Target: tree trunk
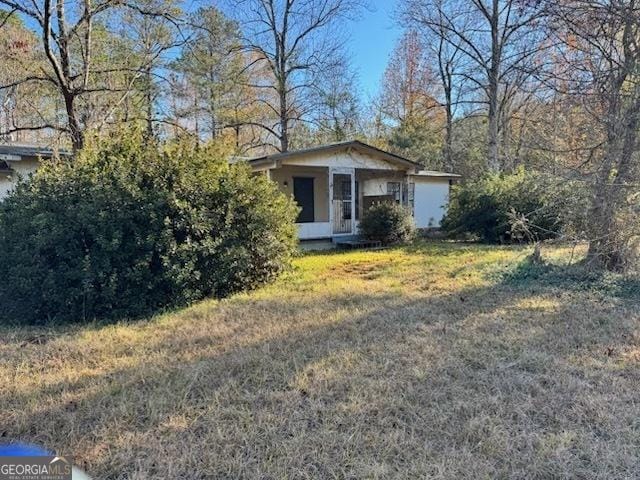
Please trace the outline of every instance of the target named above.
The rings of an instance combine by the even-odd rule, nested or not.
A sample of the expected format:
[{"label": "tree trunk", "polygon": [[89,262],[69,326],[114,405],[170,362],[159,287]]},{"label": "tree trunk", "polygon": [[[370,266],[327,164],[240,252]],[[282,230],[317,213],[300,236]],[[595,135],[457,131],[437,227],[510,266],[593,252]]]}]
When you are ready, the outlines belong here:
[{"label": "tree trunk", "polygon": [[624,251],[624,245],[619,241],[620,237],[617,236],[616,207],[616,193],[613,186],[609,184],[608,174],[609,170],[600,175],[596,185],[594,194],[589,212],[589,230],[588,235],[590,240],[587,256],[587,263],[592,266],[613,271],[620,271],[624,269],[625,258]]},{"label": "tree trunk", "polygon": [[146,131],[145,136],[146,140],[150,140],[154,137],[153,116],[153,94],[152,90],[153,86],[152,81],[152,75],[151,68],[147,67],[145,70],[146,90],[144,94],[146,102]]},{"label": "tree trunk", "polygon": [[69,132],[71,139],[73,152],[76,153],[84,148],[84,132],[78,121],[77,114],[75,110],[75,96],[69,92],[64,92],[64,96],[65,108],[68,120]]},{"label": "tree trunk", "polygon": [[289,149],[288,124],[288,111],[287,107],[286,86],[283,86],[280,92],[280,134],[281,152],[287,152]]},{"label": "tree trunk", "polygon": [[452,98],[451,88],[447,87],[445,90],[445,98],[446,106],[445,104],[446,115],[445,138],[443,157],[445,171],[453,172],[454,168],[452,154],[453,125]]},{"label": "tree trunk", "polygon": [[628,265],[631,255],[630,246],[631,236],[626,230],[633,227],[619,218],[626,208],[627,196],[626,186],[629,182],[629,177],[638,139],[638,125],[640,121],[638,110],[640,106],[637,101],[634,106],[628,106],[624,115],[618,117],[610,128],[607,153],[600,169],[597,174],[592,203],[589,216],[589,248],[586,261],[590,264],[613,271],[623,271]]},{"label": "tree trunk", "polygon": [[488,91],[487,91],[489,107],[488,112],[488,165],[490,170],[495,171],[500,171],[499,148],[498,142],[499,130],[499,91],[500,53],[498,0],[493,0],[493,10],[491,20],[491,33],[492,39],[490,67],[488,73]]},{"label": "tree trunk", "polygon": [[218,126],[217,121],[216,96],[213,88],[209,88],[209,111],[211,135],[211,139],[215,140],[217,136],[217,130]]}]

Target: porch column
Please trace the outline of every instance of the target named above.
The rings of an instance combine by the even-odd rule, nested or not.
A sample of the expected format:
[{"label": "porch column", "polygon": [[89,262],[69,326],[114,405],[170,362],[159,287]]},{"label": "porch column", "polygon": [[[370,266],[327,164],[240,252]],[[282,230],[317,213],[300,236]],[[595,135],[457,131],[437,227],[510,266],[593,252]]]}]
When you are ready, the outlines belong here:
[{"label": "porch column", "polygon": [[333,236],[334,232],[334,218],[333,197],[334,193],[333,176],[333,170],[332,166],[327,168],[328,176],[328,200],[329,218],[329,222],[330,226],[331,236]]},{"label": "porch column", "polygon": [[355,181],[355,177],[356,169],[354,168],[351,173],[351,234],[356,234],[356,198]]},{"label": "porch column", "polygon": [[410,189],[409,185],[410,181],[409,171],[404,172],[403,180],[401,184],[401,204],[405,207],[409,207],[409,193]]}]

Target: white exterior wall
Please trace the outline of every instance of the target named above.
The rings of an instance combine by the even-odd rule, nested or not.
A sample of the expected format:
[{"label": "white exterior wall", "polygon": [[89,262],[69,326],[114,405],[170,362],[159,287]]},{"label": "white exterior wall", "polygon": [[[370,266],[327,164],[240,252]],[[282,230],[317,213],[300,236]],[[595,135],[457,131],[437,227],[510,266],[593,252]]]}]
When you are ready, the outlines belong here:
[{"label": "white exterior wall", "polygon": [[0,173],[0,200],[7,196],[10,191],[13,187],[19,175],[26,178],[26,177],[37,169],[38,165],[38,161],[35,159],[23,159],[23,160],[12,162],[6,162],[15,171],[8,175]]},{"label": "white exterior wall", "polygon": [[298,231],[298,238],[301,240],[317,239],[328,238],[332,236],[332,229],[331,223],[327,222],[314,222],[312,223],[297,223]]},{"label": "white exterior wall", "polygon": [[445,214],[449,198],[449,180],[445,178],[441,179],[427,177],[411,176],[410,181],[415,183],[414,214],[415,221],[418,228],[436,228],[440,226],[441,221]]}]

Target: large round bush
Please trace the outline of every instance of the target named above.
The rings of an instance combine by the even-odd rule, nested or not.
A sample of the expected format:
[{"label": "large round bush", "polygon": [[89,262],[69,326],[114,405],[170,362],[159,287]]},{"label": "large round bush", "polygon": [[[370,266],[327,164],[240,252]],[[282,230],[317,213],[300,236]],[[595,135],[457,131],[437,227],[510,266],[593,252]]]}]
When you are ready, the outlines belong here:
[{"label": "large round bush", "polygon": [[415,224],[412,216],[406,208],[394,202],[380,202],[374,204],[368,209],[363,214],[359,224],[360,234],[366,238],[379,241],[385,244],[401,243],[411,240],[415,233]]},{"label": "large round bush", "polygon": [[581,183],[519,168],[515,173],[487,174],[481,178],[452,188],[450,201],[447,213],[442,223],[442,228],[453,236],[468,236],[489,243],[497,243],[541,240],[555,238],[570,231],[573,236],[579,236],[587,206],[586,191]]},{"label": "large round bush", "polygon": [[40,323],[48,321],[79,321],[140,317],[167,307],[183,305],[210,295],[223,296],[241,290],[253,288],[272,279],[287,266],[296,244],[295,218],[298,208],[265,178],[253,175],[245,165],[230,166],[214,151],[183,146],[161,149],[140,147],[140,141],[124,140],[84,152],[74,162],[46,164],[29,182],[22,183],[0,206],[0,242],[3,246],[3,260],[0,264],[0,315],[5,322]]}]

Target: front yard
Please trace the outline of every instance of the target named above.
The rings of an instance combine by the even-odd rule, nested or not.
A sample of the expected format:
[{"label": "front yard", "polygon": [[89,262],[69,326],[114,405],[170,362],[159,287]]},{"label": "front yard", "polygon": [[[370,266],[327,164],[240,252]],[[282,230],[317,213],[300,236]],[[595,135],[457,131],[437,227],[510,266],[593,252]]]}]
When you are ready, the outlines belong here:
[{"label": "front yard", "polygon": [[[530,278],[525,263],[530,249],[427,243],[408,248],[370,252],[310,254],[295,260],[295,270],[272,286],[223,301],[205,301],[191,308],[145,321],[118,325],[0,331],[0,441],[26,440],[69,454],[95,478],[170,479],[351,479],[636,478],[640,469],[640,301],[637,288],[613,280],[591,287],[555,278]],[[557,248],[544,252],[555,262],[565,262],[571,251]]]}]

